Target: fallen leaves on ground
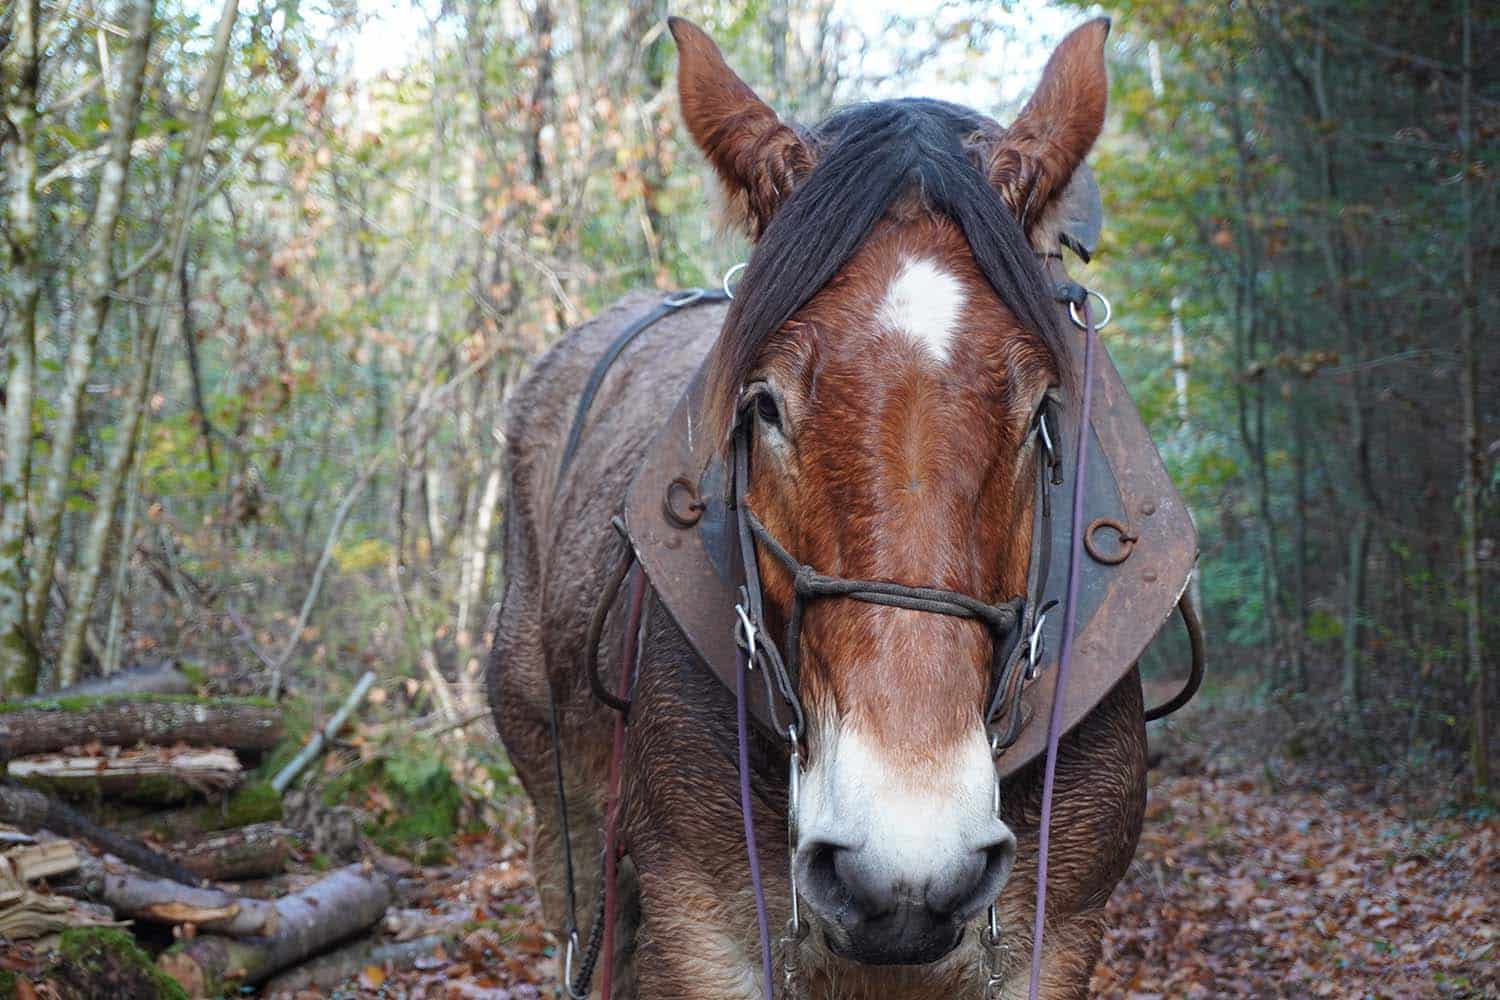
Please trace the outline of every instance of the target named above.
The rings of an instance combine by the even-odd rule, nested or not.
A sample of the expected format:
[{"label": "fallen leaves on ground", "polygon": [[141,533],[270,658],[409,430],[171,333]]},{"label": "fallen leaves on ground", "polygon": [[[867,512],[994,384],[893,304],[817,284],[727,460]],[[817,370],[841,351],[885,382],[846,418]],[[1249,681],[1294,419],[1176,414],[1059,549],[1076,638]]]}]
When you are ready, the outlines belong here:
[{"label": "fallen leaves on ground", "polygon": [[[1500,822],[1482,815],[1431,818],[1432,809],[1410,814],[1378,789],[1291,764],[1229,765],[1169,754],[1166,771],[1153,771],[1146,822],[1135,862],[1111,899],[1104,955],[1094,977],[1093,994],[1103,1000],[1177,1000],[1181,998],[1354,998],[1374,1000],[1500,997],[1496,918],[1500,910]],[[386,935],[401,939],[451,932],[456,942],[408,968],[367,969],[334,996],[363,1000],[404,996],[424,1000],[529,1000],[551,993],[556,945],[543,926],[523,856],[510,838],[461,837],[452,867],[419,870],[403,881],[409,895],[387,921]]]},{"label": "fallen leaves on ground", "polygon": [[401,880],[402,903],[388,914],[383,924],[383,939],[399,941],[431,935],[446,935],[452,940],[409,965],[370,965],[332,994],[342,1000],[388,1000],[399,997],[414,1000],[536,1000],[551,993],[553,943],[544,930],[524,856],[513,839],[491,835],[468,835],[457,838],[452,865],[417,869]]},{"label": "fallen leaves on ground", "polygon": [[1406,816],[1399,806],[1381,800],[1373,786],[1346,786],[1334,776],[1281,767],[1214,774],[1153,774],[1145,827],[1134,863],[1109,903],[1110,928],[1093,984],[1095,995],[1106,1000],[1213,997],[1470,998],[1499,996],[1496,914],[1500,912],[1496,820],[1477,816],[1435,819]]}]

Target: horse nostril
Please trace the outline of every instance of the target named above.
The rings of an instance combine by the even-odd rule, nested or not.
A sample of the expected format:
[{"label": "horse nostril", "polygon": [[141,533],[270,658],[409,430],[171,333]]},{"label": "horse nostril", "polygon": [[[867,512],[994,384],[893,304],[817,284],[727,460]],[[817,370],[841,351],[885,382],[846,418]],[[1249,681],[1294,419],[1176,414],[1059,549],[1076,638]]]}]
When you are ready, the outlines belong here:
[{"label": "horse nostril", "polygon": [[1013,835],[1007,830],[1004,837],[974,853],[950,881],[933,887],[935,891],[929,893],[928,904],[934,912],[963,922],[975,915],[997,898],[1008,879],[1016,855],[1016,842]]},{"label": "horse nostril", "polygon": [[1007,830],[1006,835],[995,843],[984,849],[986,858],[984,879],[993,881],[995,885],[994,895],[998,896],[1000,890],[1005,884],[1013,867],[1017,852],[1017,844],[1015,836]]},{"label": "horse nostril", "polygon": [[838,856],[848,850],[844,847],[828,842],[815,842],[804,849],[806,858],[802,878],[804,885],[803,892],[811,899],[819,900],[830,908],[841,908],[850,901],[850,894],[838,874]]}]

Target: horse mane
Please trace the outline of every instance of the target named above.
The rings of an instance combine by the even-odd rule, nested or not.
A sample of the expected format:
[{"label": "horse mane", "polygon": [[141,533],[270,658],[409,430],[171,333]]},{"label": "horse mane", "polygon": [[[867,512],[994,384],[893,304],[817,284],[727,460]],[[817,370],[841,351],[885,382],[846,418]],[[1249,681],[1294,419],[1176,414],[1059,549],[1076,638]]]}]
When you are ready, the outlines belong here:
[{"label": "horse mane", "polygon": [[815,167],[776,212],[752,252],[715,348],[709,372],[710,423],[728,431],[739,389],[751,373],[766,341],[845,266],[899,197],[914,191],[927,209],[947,216],[959,226],[982,273],[1002,302],[1028,330],[1037,335],[1063,372],[1068,349],[1047,277],[1019,222],[983,172],[984,155],[1002,132],[993,121],[969,109],[931,99],[900,99],[855,105],[835,113],[806,136],[816,150]]}]

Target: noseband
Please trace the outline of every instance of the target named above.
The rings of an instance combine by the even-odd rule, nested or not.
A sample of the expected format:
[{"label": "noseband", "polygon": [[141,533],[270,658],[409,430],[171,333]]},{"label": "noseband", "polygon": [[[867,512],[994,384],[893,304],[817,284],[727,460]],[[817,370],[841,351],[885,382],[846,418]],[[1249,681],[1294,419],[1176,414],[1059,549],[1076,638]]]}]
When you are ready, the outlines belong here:
[{"label": "noseband", "polygon": [[[1046,579],[1051,530],[1040,525],[1033,529],[1033,559],[1028,574],[1028,595],[990,604],[963,592],[927,586],[912,586],[888,581],[855,579],[825,574],[797,559],[746,504],[753,419],[746,399],[738,409],[732,440],[732,507],[738,514],[739,547],[745,583],[741,591],[737,640],[743,648],[753,645],[766,665],[767,702],[778,730],[784,734],[790,731],[775,714],[778,699],[791,706],[796,733],[807,734],[799,690],[802,625],[808,603],[824,598],[849,598],[860,602],[977,621],[985,627],[992,644],[990,679],[985,716],[992,751],[997,753],[1013,744],[1022,726],[1020,694],[1024,683],[1034,678],[1040,650],[1040,626],[1046,611],[1034,612],[1042,600],[1037,583]],[[762,592],[756,549],[756,542],[791,576],[793,596],[783,644],[767,641]],[[1038,522],[1051,516],[1047,493],[1056,477],[1048,473],[1058,462],[1048,427],[1049,401],[1038,414],[1024,443],[1037,448],[1037,506],[1032,517]]]}]

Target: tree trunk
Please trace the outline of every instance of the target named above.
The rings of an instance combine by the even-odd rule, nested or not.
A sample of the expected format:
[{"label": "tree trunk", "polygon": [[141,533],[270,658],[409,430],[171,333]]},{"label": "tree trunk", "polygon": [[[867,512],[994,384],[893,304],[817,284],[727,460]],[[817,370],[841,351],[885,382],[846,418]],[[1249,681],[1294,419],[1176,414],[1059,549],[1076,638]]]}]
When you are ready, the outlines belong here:
[{"label": "tree trunk", "polygon": [[1342,691],[1346,710],[1356,718],[1363,694],[1360,658],[1360,620],[1363,603],[1366,559],[1369,530],[1369,516],[1361,511],[1349,535],[1345,617],[1343,641],[1342,676]]},{"label": "tree trunk", "polygon": [[6,284],[14,330],[9,334],[5,365],[6,398],[3,459],[0,463],[0,697],[30,694],[35,689],[37,664],[32,635],[28,635],[24,552],[27,522],[32,438],[33,397],[36,374],[36,320],[41,288],[36,196],[39,53],[38,40],[40,0],[19,0],[14,6],[8,46],[0,53],[5,115],[14,134],[5,145],[5,165],[12,193],[7,229],[10,251]]},{"label": "tree trunk", "polygon": [[148,835],[169,842],[191,841],[209,833],[233,829],[253,824],[277,822],[283,818],[281,796],[267,782],[251,781],[240,786],[222,800],[169,810],[155,811],[143,816],[119,821],[116,825],[123,832],[140,835]]},{"label": "tree trunk", "polygon": [[126,503],[115,562],[115,572],[110,592],[109,612],[106,629],[105,649],[100,667],[102,675],[107,677],[115,673],[119,667],[126,609],[130,583],[130,567],[136,548],[136,517],[140,501],[144,450],[138,440],[126,488]]},{"label": "tree trunk", "polygon": [[1464,473],[1460,502],[1462,541],[1462,567],[1466,672],[1471,686],[1471,766],[1475,796],[1486,797],[1490,786],[1488,698],[1488,675],[1482,647],[1482,584],[1479,566],[1479,526],[1478,497],[1484,481],[1484,460],[1480,422],[1478,344],[1482,342],[1475,269],[1473,187],[1480,175],[1477,165],[1471,164],[1473,61],[1471,4],[1466,0],[1463,5],[1462,42],[1462,82],[1459,133],[1462,179],[1459,187],[1463,233],[1461,252],[1462,298],[1460,317],[1461,388]]},{"label": "tree trunk", "polygon": [[33,635],[41,635],[61,530],[63,512],[81,420],[84,388],[91,371],[95,350],[108,316],[115,279],[116,226],[126,199],[133,143],[139,120],[153,24],[155,0],[135,0],[131,10],[128,44],[121,68],[121,86],[110,112],[111,131],[106,162],[100,179],[86,273],[87,289],[65,367],[65,384],[58,406],[58,420],[51,434],[51,455],[44,490],[37,507],[27,609],[29,631]]},{"label": "tree trunk", "polygon": [[172,851],[181,863],[204,879],[217,882],[246,880],[283,874],[291,849],[291,832],[278,823],[259,823],[224,832],[205,836]]},{"label": "tree trunk", "polygon": [[167,804],[185,801],[203,793],[221,792],[240,783],[242,768],[232,751],[220,749],[205,750],[152,748],[135,751],[126,751],[114,756],[48,754],[12,759],[7,765],[7,773],[12,779],[73,798],[115,797],[142,802]]},{"label": "tree trunk", "polygon": [[263,996],[303,995],[307,992],[323,995],[333,992],[341,983],[360,973],[367,966],[403,968],[411,966],[419,959],[433,955],[451,944],[454,938],[442,935],[430,935],[408,941],[379,944],[373,939],[357,941],[276,976],[260,991]]},{"label": "tree trunk", "polygon": [[468,679],[468,661],[474,638],[475,610],[483,600],[487,589],[487,569],[496,513],[499,506],[503,477],[499,463],[494,463],[489,469],[469,534],[456,628],[464,679]]},{"label": "tree trunk", "polygon": [[51,706],[0,712],[0,762],[18,756],[58,751],[70,746],[89,743],[128,747],[142,742],[166,747],[183,742],[194,746],[225,747],[243,751],[267,751],[276,745],[282,735],[282,713],[279,709],[231,701],[106,700],[78,705],[71,699]]},{"label": "tree trunk", "polygon": [[252,985],[372,925],[383,915],[393,896],[383,875],[362,865],[351,865],[298,892],[277,901],[278,927],[274,936],[241,940],[204,934],[173,947],[158,960],[159,967],[176,979],[192,997],[216,996],[242,985]]},{"label": "tree trunk", "polygon": [[45,829],[57,834],[87,841],[149,872],[189,885],[198,885],[199,878],[176,862],[164,857],[137,841],[100,827],[69,806],[51,799],[37,791],[10,784],[0,784],[0,821],[30,832]]},{"label": "tree trunk", "polygon": [[[1299,692],[1306,693],[1310,689],[1306,654],[1308,614],[1307,578],[1308,554],[1307,514],[1308,510],[1307,475],[1306,379],[1299,375],[1293,377],[1291,406],[1293,439],[1292,456],[1294,485],[1292,589],[1293,593],[1292,628],[1289,638],[1294,679]],[[1299,331],[1297,345],[1299,350],[1305,350],[1305,343]]]},{"label": "tree trunk", "polygon": [[100,698],[121,695],[181,695],[193,693],[195,681],[171,660],[156,665],[139,667],[104,678],[98,678],[67,687],[51,695],[33,696],[23,700],[23,704],[34,705],[56,704],[60,699],[81,698]]},{"label": "tree trunk", "polygon": [[176,925],[193,924],[200,930],[238,937],[275,935],[280,927],[280,914],[274,902],[242,897],[220,890],[196,888],[149,875],[114,858],[81,858],[77,877],[57,887],[63,893],[106,904],[119,915],[146,922]]},{"label": "tree trunk", "polygon": [[[127,401],[116,444],[101,485],[83,551],[67,617],[58,662],[58,678],[64,686],[76,680],[82,651],[83,626],[91,614],[119,495],[133,456],[138,426],[144,418],[153,377],[162,327],[169,322],[182,323],[181,314],[164,305],[153,323],[149,323],[139,353],[139,369]],[[207,67],[199,89],[197,113],[184,164],[185,175],[175,194],[172,224],[174,234],[171,258],[161,297],[184,264],[193,206],[203,171],[205,153],[213,118],[213,110],[225,73],[238,0],[225,0]]]}]

